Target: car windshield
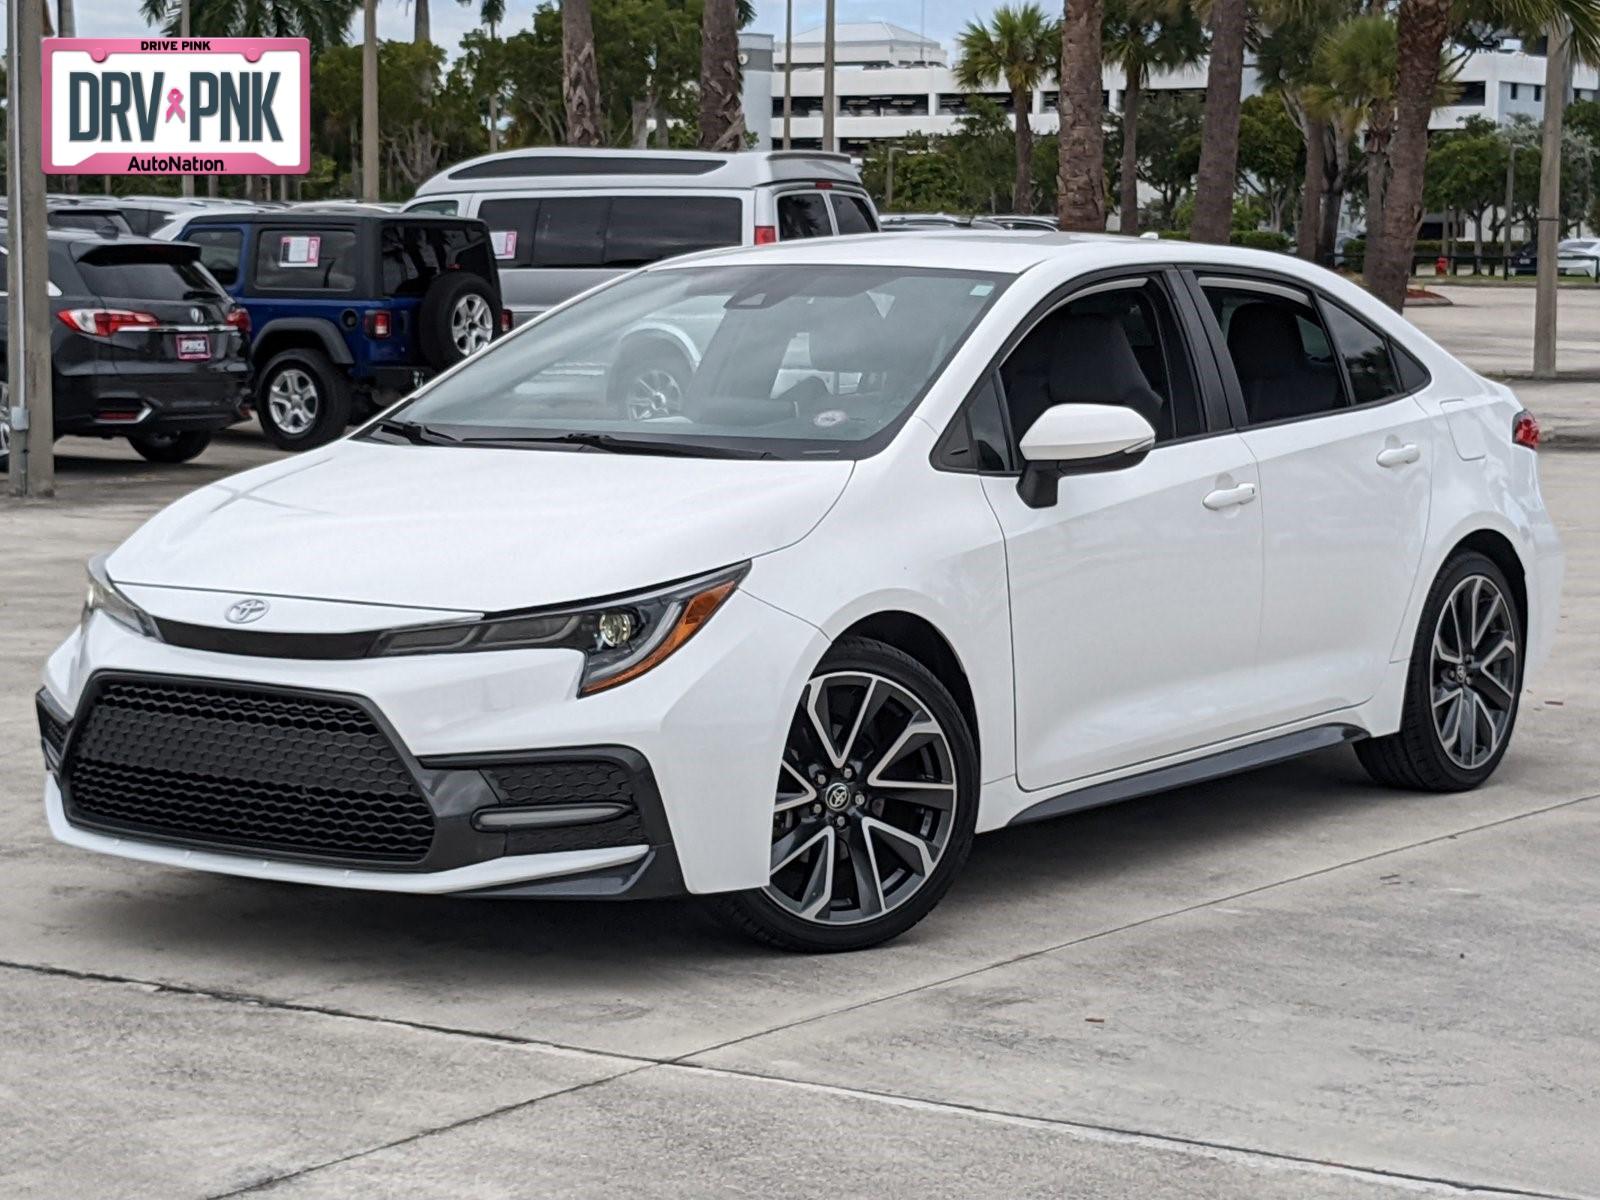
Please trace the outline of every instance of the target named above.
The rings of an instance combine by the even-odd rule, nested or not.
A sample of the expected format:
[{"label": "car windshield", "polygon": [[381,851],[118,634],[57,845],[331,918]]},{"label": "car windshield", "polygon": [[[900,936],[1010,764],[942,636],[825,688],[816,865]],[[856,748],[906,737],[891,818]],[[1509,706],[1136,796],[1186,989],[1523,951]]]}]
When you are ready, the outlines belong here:
[{"label": "car windshield", "polygon": [[570,305],[500,343],[424,391],[377,430],[415,440],[452,441],[585,446],[614,451],[800,458],[814,456],[861,457],[883,446],[1006,283],[1004,277],[986,273],[916,268],[777,263],[759,266],[705,266],[660,270],[629,276]]}]

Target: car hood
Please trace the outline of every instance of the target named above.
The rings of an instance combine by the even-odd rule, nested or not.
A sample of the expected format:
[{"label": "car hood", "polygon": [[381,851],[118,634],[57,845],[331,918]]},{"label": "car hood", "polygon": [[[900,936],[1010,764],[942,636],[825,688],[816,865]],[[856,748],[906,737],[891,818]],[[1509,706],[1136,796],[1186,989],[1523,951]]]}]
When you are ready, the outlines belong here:
[{"label": "car hood", "polygon": [[106,568],[117,583],[473,612],[490,612],[565,603],[650,587],[783,548],[803,538],[825,515],[849,479],[853,463],[679,458],[597,452],[384,445],[346,441],[207,486],[158,513],[112,554]]}]

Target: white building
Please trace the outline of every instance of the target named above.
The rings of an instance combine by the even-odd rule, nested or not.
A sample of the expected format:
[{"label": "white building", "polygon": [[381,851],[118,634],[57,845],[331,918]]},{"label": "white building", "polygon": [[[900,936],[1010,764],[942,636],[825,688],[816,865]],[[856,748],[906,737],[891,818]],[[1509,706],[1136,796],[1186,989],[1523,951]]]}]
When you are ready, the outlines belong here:
[{"label": "white building", "polygon": [[[869,142],[917,133],[942,134],[955,132],[968,95],[956,82],[950,67],[951,55],[937,42],[885,21],[836,25],[836,99],[835,132],[841,150],[860,154]],[[1454,128],[1473,115],[1499,123],[1518,113],[1538,119],[1543,109],[1545,58],[1522,53],[1518,43],[1508,40],[1500,51],[1475,54],[1466,61],[1455,80],[1460,92],[1457,102],[1434,111],[1432,128]],[[793,50],[791,138],[794,148],[820,149],[822,133],[822,32],[819,27],[796,35]],[[780,42],[774,49],[771,83],[772,105],[771,138],[775,148],[783,145],[785,71],[789,48]],[[1057,130],[1055,82],[1051,80],[1031,94],[1031,125],[1038,134]],[[1203,96],[1206,70],[1203,62],[1194,68],[1153,76],[1146,91],[1187,90]],[[1594,100],[1600,87],[1600,75],[1594,67],[1578,66],[1574,72],[1574,97]],[[1120,68],[1106,67],[1103,77],[1108,109],[1120,111],[1125,78]],[[1011,113],[1012,98],[998,81],[983,93]],[[1259,91],[1253,71],[1246,65],[1245,94]]]}]

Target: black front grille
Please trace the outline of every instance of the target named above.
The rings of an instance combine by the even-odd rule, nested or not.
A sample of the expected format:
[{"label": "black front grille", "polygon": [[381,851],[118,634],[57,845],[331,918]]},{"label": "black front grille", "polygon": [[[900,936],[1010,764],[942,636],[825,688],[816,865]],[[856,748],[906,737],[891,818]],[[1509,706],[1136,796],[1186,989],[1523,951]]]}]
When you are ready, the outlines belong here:
[{"label": "black front grille", "polygon": [[650,843],[635,800],[633,774],[618,762],[592,759],[572,759],[500,765],[483,768],[483,772],[505,804],[522,807],[592,803],[625,804],[626,811],[608,820],[596,823],[508,832],[506,850],[508,854],[541,853]]},{"label": "black front grille", "polygon": [[362,706],[348,699],[179,680],[118,678],[101,681],[80,721],[63,772],[70,816],[91,825],[228,848],[271,850],[312,857],[404,864],[415,864],[426,858],[434,838],[434,814],[390,739]]}]

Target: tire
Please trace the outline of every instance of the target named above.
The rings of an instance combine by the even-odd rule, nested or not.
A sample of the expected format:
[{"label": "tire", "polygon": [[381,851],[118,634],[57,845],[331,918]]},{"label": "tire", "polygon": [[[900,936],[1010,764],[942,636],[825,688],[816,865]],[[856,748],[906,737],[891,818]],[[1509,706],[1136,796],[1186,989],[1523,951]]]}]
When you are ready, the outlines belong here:
[{"label": "tire", "polygon": [[451,366],[486,346],[496,336],[498,321],[495,298],[488,283],[479,276],[463,271],[452,271],[439,276],[428,286],[418,311],[418,347],[425,361],[440,370]]},{"label": "tire", "polygon": [[[925,666],[902,651],[868,638],[845,638],[833,646],[816,669],[797,707],[778,774],[773,823],[773,860],[780,860],[767,887],[706,898],[714,914],[737,931],[784,950],[813,953],[864,949],[901,935],[920,921],[942,898],[967,858],[974,834],[979,786],[978,757],[972,734],[950,692]],[[820,783],[808,777],[812,768],[823,768]]]},{"label": "tire", "polygon": [[352,400],[346,374],[317,349],[297,348],[284,351],[271,358],[261,373],[257,388],[256,405],[261,429],[268,440],[283,450],[300,451],[326,444],[342,434],[350,420]]},{"label": "tire", "polygon": [[623,350],[608,373],[607,391],[610,407],[614,415],[644,420],[681,413],[684,399],[694,375],[694,367],[683,350],[659,340],[652,340]]},{"label": "tire", "polygon": [[128,439],[132,447],[144,458],[152,462],[170,464],[184,463],[196,458],[208,447],[212,439],[212,433],[205,431],[188,431],[172,433],[157,433],[133,436]]},{"label": "tire", "polygon": [[1503,757],[1514,728],[1522,682],[1525,621],[1507,577],[1493,561],[1478,552],[1465,552],[1448,561],[1429,590],[1414,643],[1399,730],[1393,734],[1356,743],[1359,761],[1375,781],[1391,787],[1434,792],[1453,792],[1474,789],[1490,777]]}]

